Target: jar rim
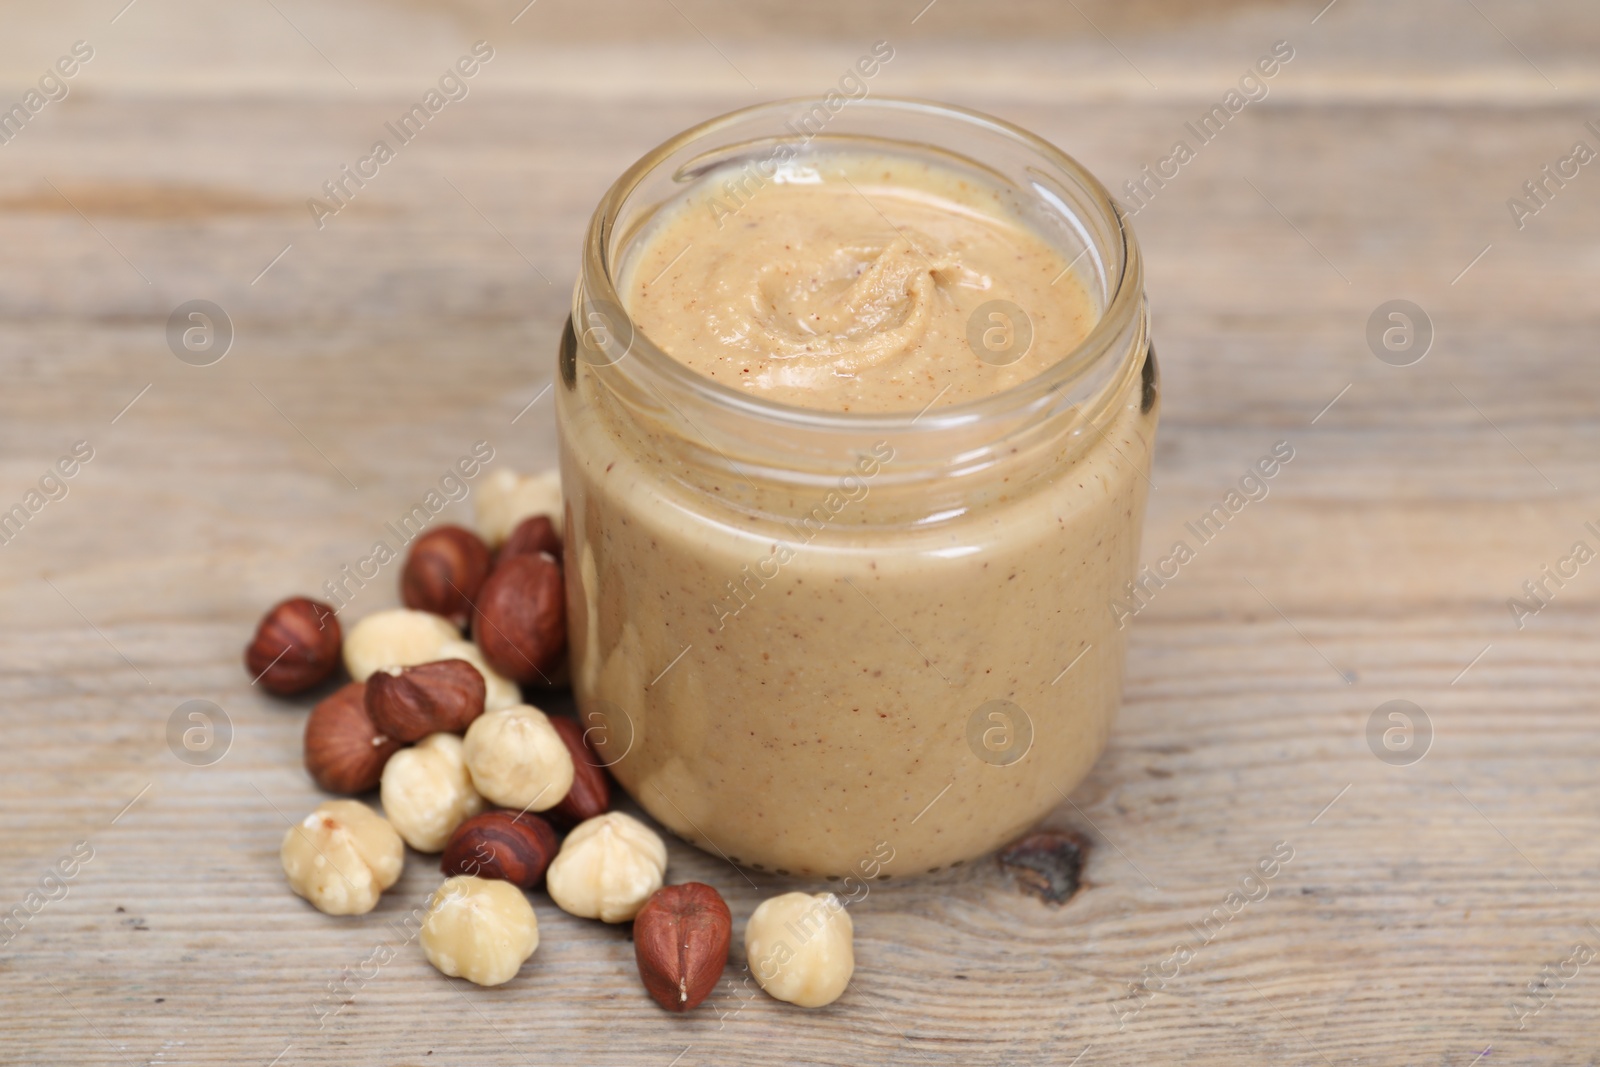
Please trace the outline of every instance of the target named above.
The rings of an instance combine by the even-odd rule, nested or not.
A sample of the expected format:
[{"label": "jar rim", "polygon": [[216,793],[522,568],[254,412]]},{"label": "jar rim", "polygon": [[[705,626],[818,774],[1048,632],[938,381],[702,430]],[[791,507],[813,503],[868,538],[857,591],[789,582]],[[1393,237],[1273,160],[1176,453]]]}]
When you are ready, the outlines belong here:
[{"label": "jar rim", "polygon": [[630,337],[625,356],[606,366],[608,371],[636,359],[652,377],[732,412],[804,429],[862,434],[931,434],[1046,404],[1109,356],[1119,354],[1129,325],[1144,312],[1142,261],[1136,239],[1123,211],[1101,182],[1076,159],[1047,140],[1018,125],[974,109],[914,97],[874,96],[851,100],[843,107],[919,113],[986,131],[1016,142],[1071,179],[1084,193],[1102,225],[1118,239],[1116,245],[1101,251],[1112,253],[1116,269],[1106,271],[1107,292],[1102,312],[1087,334],[1069,352],[1031,378],[996,393],[932,410],[879,412],[835,411],[789,404],[740,390],[695,371],[671,356],[635,327],[617,288],[610,239],[630,195],[650,174],[683,148],[756,116],[820,102],[819,96],[797,96],[748,106],[703,121],[662,142],[624,171],[601,198],[588,227],[575,303],[578,311],[584,296],[629,317]]}]

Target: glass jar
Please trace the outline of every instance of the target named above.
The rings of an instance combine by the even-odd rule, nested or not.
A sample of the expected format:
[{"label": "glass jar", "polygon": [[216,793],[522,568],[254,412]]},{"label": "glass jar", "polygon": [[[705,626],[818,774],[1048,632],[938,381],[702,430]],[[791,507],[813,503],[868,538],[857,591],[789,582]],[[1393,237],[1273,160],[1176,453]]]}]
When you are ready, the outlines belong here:
[{"label": "glass jar", "polygon": [[[682,133],[639,160],[605,195],[592,220],[561,355],[557,407],[566,513],[566,570],[574,695],[603,760],[630,795],[675,834],[741,865],[795,875],[909,875],[963,862],[1005,844],[1063,801],[1102,752],[1121,696],[1126,612],[1118,609],[1133,579],[1159,405],[1138,245],[1104,188],[1074,160],[1027,131],[975,112],[918,101],[864,98],[834,109],[813,99],[743,109]],[[769,402],[693,373],[632,329],[616,284],[649,222],[693,184],[738,168],[770,179],[772,159],[866,147],[971,170],[1005,191],[1013,209],[1076,263],[1099,320],[1076,349],[1027,383],[976,401],[903,414],[836,413]]]}]

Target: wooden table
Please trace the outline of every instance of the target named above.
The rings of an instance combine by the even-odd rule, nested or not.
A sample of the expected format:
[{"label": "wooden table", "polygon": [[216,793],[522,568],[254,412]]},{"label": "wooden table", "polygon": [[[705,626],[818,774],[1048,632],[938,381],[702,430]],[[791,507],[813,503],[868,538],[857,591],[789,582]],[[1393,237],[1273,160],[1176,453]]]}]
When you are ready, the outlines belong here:
[{"label": "wooden table", "polygon": [[[1600,149],[1600,16],[1582,0],[1254,2],[1026,3],[666,0],[307,3],[100,0],[5,7],[0,98],[13,100],[81,39],[95,54],[0,152],[0,509],[10,509],[79,440],[94,454],[0,551],[5,743],[0,745],[0,907],[31,909],[0,950],[0,1062],[143,1064],[1402,1064],[1587,1063],[1600,1049],[1600,962],[1571,963],[1575,942],[1600,948],[1596,787],[1600,563],[1587,563],[1520,621],[1507,604],[1600,528],[1600,377],[1595,372],[1600,166],[1580,167],[1519,230],[1506,201],[1581,140]],[[1153,562],[1279,441],[1295,459],[1149,603],[1134,624],[1125,709],[1104,761],[1047,823],[1090,841],[1083,890],[1059,908],[1021,892],[995,862],[874,889],[855,909],[859,966],[850,992],[810,1014],[742,990],[739,951],[710,1008],[669,1018],[641,994],[627,932],[573,920],[542,901],[543,947],[517,981],[489,993],[440,977],[412,944],[375,972],[363,965],[439,879],[420,857],[371,916],[334,922],[287,893],[275,854],[284,823],[321,799],[298,765],[303,707],[252,690],[238,655],[262,607],[335,576],[479,438],[508,466],[538,468],[554,451],[547,382],[588,213],[609,180],[650,146],[691,122],[761,98],[822,91],[880,38],[896,51],[872,91],[943,98],[993,111],[1054,139],[1117,187],[1157,161],[1279,39],[1295,58],[1137,214],[1165,374],[1165,410],[1143,555]],[[496,50],[469,87],[319,230],[305,204],[479,38]],[[168,315],[195,298],[224,307],[236,336],[220,363],[189,366],[168,350]],[[233,739],[220,763],[186,766],[168,749],[168,721],[190,699],[225,708]],[[1374,309],[1401,298],[1425,309],[1432,347],[1410,367],[1380,362],[1366,340]],[[750,875],[674,842],[671,876],[719,884],[739,917],[790,880]],[[1421,761],[1368,744],[1376,709],[1399,698],[1423,708],[1433,739]],[[1196,930],[1280,841],[1294,857],[1203,944]],[[395,603],[391,573],[362,591],[358,612]]]}]

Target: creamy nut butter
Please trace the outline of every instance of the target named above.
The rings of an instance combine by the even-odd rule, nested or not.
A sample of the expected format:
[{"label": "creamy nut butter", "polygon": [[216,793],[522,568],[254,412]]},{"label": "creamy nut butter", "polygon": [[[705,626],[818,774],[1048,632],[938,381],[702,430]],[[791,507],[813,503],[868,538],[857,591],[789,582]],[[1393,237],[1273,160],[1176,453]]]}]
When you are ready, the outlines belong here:
[{"label": "creamy nut butter", "polygon": [[[908,412],[985,397],[1025,381],[1072,350],[1093,325],[1094,310],[1067,257],[1010,215],[1001,192],[958,172],[914,159],[837,154],[784,167],[769,186],[751,192],[736,210],[714,178],[684,199],[648,238],[622,279],[625,303],[636,328],[680,363],[721,383],[780,402],[839,412]],[[1026,311],[1026,326],[997,310],[992,321],[979,307],[999,299]],[[1019,326],[1034,339],[1025,351],[1015,351]],[[978,330],[978,344],[969,343],[969,325]]]},{"label": "creamy nut butter", "polygon": [[916,102],[873,99],[843,106],[819,130],[789,120],[819,102],[782,102],[728,115],[671,140],[624,175],[597,210],[562,352],[559,399],[574,689],[593,741],[623,787],[673,832],[739,864],[783,873],[867,877],[914,874],[972,858],[1007,842],[1061,802],[1101,753],[1120,698],[1125,635],[1112,608],[1133,578],[1158,405],[1137,247],[1100,185],[1048,143],[981,115]]}]

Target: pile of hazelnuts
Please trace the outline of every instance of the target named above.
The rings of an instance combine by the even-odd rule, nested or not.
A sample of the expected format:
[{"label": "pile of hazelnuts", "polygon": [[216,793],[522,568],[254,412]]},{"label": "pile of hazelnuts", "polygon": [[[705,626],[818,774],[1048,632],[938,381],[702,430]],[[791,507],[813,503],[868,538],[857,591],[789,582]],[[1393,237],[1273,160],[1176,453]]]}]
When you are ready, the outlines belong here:
[{"label": "pile of hazelnuts", "polygon": [[[412,544],[400,578],[401,601],[408,609],[434,617],[427,622],[384,613],[361,621],[377,642],[423,644],[430,631],[460,639],[467,626],[478,657],[503,680],[552,687],[565,678],[566,622],[560,538],[549,515],[536,515],[523,520],[496,552],[471,530],[452,524],[422,534]],[[368,672],[363,641],[351,673],[364,674],[316,706],[306,726],[306,768],[320,787],[339,794],[360,794],[376,787],[390,755],[440,729],[461,733],[483,712],[488,678],[469,659],[449,658],[422,664],[386,663]],[[340,622],[332,606],[309,598],[294,596],[267,612],[245,652],[245,665],[257,684],[278,695],[295,695],[321,684],[336,672],[346,651]],[[408,658],[404,648],[387,657]]]},{"label": "pile of hazelnuts", "polygon": [[669,1011],[687,1011],[702,1002],[720,979],[727,956],[732,919],[719,892],[699,882],[665,887],[666,845],[644,822],[611,809],[612,784],[578,721],[524,704],[520,686],[555,688],[566,676],[566,614],[560,537],[552,513],[522,517],[496,550],[474,531],[455,525],[437,527],[412,542],[399,582],[404,609],[377,612],[357,622],[346,638],[332,606],[297,596],[270,609],[245,651],[245,665],[258,685],[277,695],[296,695],[323,684],[344,665],[352,679],[315,704],[303,736],[306,770],[321,789],[349,798],[380,789],[384,814],[350,798],[326,802],[285,834],[280,855],[292,889],[320,910],[338,915],[367,913],[402,873],[406,847],[439,855],[446,882],[431,897],[418,936],[427,957],[441,972],[491,986],[511,980],[538,946],[537,919],[525,893],[544,885],[554,902],[571,913],[608,922],[633,921],[639,970],[649,994]]},{"label": "pile of hazelnuts", "polygon": [[[351,680],[314,705],[305,725],[304,766],[320,788],[347,798],[379,790],[382,814],[357,799],[329,800],[285,832],[279,855],[292,891],[330,915],[365,914],[402,875],[406,850],[439,855],[445,882],[431,895],[417,936],[426,957],[440,972],[490,987],[512,980],[539,946],[538,921],[527,893],[542,888],[554,904],[572,915],[609,923],[632,922],[637,969],[650,996],[670,1012],[685,1012],[701,1004],[718,984],[727,962],[733,919],[719,891],[700,882],[664,885],[668,854],[661,836],[637,817],[611,809],[612,782],[580,723],[526,703],[523,687],[555,689],[568,678],[566,593],[557,518],[563,509],[555,472],[524,478],[502,470],[479,487],[477,532],[455,525],[437,527],[413,540],[399,581],[403,608],[367,614],[345,633],[332,606],[302,596],[284,600],[265,615],[245,652],[245,663],[255,681],[270,692],[292,696],[322,685],[343,665]],[[745,948],[757,984],[779,1000],[819,1007],[841,996],[854,969],[852,921],[835,895],[790,892],[763,901],[746,923]]]}]

